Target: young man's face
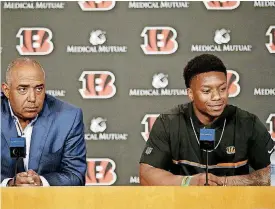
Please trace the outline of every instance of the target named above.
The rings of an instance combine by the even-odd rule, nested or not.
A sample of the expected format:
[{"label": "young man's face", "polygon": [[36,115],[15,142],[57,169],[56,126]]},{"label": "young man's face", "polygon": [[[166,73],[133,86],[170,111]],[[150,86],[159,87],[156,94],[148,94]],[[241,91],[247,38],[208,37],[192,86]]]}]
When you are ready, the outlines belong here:
[{"label": "young man's face", "polygon": [[220,116],[224,109],[228,101],[228,97],[227,80],[225,73],[212,71],[210,72],[202,73],[197,75],[191,80],[190,84],[190,88],[188,91],[188,95],[191,100],[199,111],[204,114],[212,117],[216,117]]}]

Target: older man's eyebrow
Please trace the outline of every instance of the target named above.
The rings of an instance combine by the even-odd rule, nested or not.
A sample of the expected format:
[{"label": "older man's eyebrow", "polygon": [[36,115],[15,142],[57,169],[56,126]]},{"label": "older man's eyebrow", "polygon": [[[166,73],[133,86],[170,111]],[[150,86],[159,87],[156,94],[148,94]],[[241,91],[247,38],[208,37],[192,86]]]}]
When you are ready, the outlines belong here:
[{"label": "older man's eyebrow", "polygon": [[44,87],[44,84],[39,84],[34,87]]},{"label": "older man's eyebrow", "polygon": [[29,87],[31,85],[23,84],[19,84],[18,87]]},{"label": "older man's eyebrow", "polygon": [[[28,84],[19,84],[18,87],[30,87],[30,85]],[[33,87],[35,88],[40,87],[44,87],[44,84],[39,84],[35,86]]]}]

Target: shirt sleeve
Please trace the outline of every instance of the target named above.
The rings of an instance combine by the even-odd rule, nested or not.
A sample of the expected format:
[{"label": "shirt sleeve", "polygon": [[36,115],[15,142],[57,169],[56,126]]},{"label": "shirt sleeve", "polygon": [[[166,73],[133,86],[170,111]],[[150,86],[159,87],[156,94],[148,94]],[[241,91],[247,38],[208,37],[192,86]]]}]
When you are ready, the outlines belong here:
[{"label": "shirt sleeve", "polygon": [[42,182],[42,186],[45,187],[50,186],[50,185],[46,179],[42,176],[40,176],[40,178]]},{"label": "shirt sleeve", "polygon": [[1,184],[1,187],[7,187],[9,185],[7,185],[10,179],[11,180],[13,178],[7,178],[3,180]]},{"label": "shirt sleeve", "polygon": [[267,167],[270,163],[270,156],[272,152],[275,145],[275,143],[272,139],[270,134],[269,133],[266,128],[259,119],[259,118],[255,116],[253,128],[253,133],[251,139],[248,143],[248,159],[250,164],[252,168],[256,170],[261,169]]},{"label": "shirt sleeve", "polygon": [[170,148],[169,131],[169,121],[166,115],[160,115],[156,120],[154,124],[150,133],[149,138],[146,143],[145,147],[140,160],[140,163],[143,163],[148,164],[154,167],[166,170],[169,170],[169,165],[170,165],[172,161],[172,157]]}]

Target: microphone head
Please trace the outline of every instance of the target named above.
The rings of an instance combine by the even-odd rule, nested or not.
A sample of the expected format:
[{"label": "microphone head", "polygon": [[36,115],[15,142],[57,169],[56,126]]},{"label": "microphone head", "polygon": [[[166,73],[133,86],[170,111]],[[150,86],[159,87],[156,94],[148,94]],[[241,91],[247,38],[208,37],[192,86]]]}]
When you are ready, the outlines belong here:
[{"label": "microphone head", "polygon": [[200,149],[207,150],[212,150],[214,149],[215,135],[215,129],[209,129],[203,128],[205,129],[200,129]]},{"label": "microphone head", "polygon": [[16,138],[11,138],[10,141],[10,157],[13,158],[19,158],[21,157],[25,158],[26,156],[26,139],[23,137],[14,137]]}]

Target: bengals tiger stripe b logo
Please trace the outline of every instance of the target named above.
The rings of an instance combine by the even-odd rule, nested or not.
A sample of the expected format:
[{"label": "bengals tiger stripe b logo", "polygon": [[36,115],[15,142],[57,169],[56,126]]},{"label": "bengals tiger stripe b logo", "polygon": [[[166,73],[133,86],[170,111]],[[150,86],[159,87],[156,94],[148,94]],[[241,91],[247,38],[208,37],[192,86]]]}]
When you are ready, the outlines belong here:
[{"label": "bengals tiger stripe b logo", "polygon": [[210,10],[231,10],[235,9],[240,5],[240,1],[205,1],[203,2],[207,9]]},{"label": "bengals tiger stripe b logo", "polygon": [[177,35],[177,33],[175,29],[170,27],[145,27],[142,32],[140,36],[144,38],[144,43],[141,47],[144,53],[148,55],[169,54],[171,54],[177,51],[178,47],[178,42],[176,41]]},{"label": "bengals tiger stripe b logo", "polygon": [[232,70],[227,70],[227,82],[229,97],[235,97],[239,95],[240,91],[240,87],[239,82],[240,78],[239,75],[236,71]]},{"label": "bengals tiger stripe b logo", "polygon": [[106,11],[110,10],[114,8],[116,2],[114,1],[79,1],[78,3],[80,7],[83,11]]},{"label": "bengals tiger stripe b logo", "polygon": [[146,114],[143,119],[141,123],[142,124],[144,125],[144,132],[141,133],[142,136],[145,141],[147,141],[149,137],[150,133],[155,122],[159,115],[160,114]]},{"label": "bengals tiger stripe b logo", "polygon": [[273,140],[275,141],[275,113],[271,114],[270,114],[266,122],[267,123],[269,124],[269,133],[270,133]]},{"label": "bengals tiger stripe b logo", "polygon": [[88,158],[87,161],[86,183],[85,185],[111,185],[115,183],[117,179],[117,174],[115,173],[116,165],[114,161],[108,158]]},{"label": "bengals tiger stripe b logo", "polygon": [[110,98],[114,96],[116,92],[116,86],[114,85],[115,79],[115,77],[113,73],[108,71],[83,71],[78,81],[82,81],[82,87],[79,91],[82,97],[86,99],[105,99]]},{"label": "bengals tiger stripe b logo", "polygon": [[275,53],[275,26],[270,26],[266,33],[266,36],[269,36],[269,43],[266,43],[266,46],[269,52],[271,53]]},{"label": "bengals tiger stripe b logo", "polygon": [[16,36],[19,40],[19,45],[15,46],[20,55],[46,55],[50,54],[53,50],[54,49],[54,45],[52,41],[52,36],[53,38],[52,32],[50,29],[41,27],[28,27],[30,28],[24,27],[25,28],[20,28]]}]

